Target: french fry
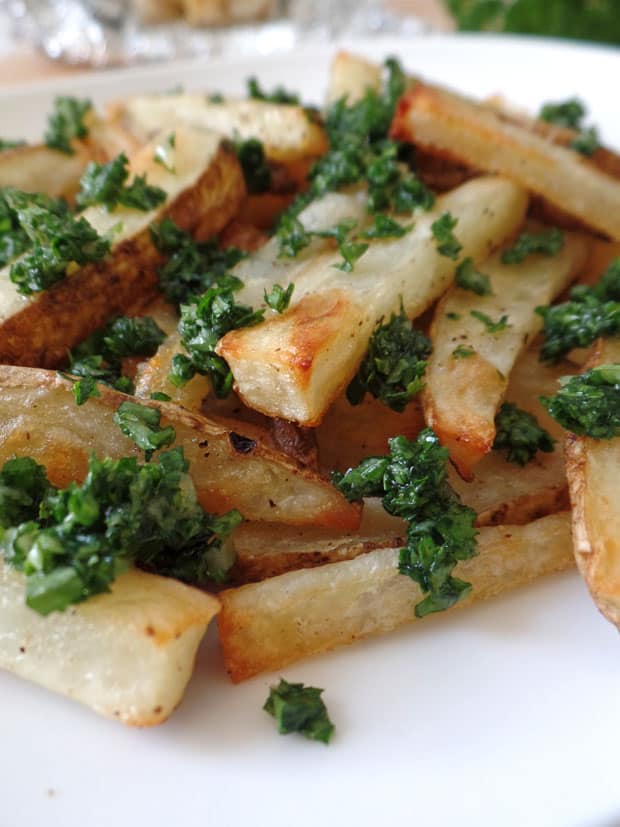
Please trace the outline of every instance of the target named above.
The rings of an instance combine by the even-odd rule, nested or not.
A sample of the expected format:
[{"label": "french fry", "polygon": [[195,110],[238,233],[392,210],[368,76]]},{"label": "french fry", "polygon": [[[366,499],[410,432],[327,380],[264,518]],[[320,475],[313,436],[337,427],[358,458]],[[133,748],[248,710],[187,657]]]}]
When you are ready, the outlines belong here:
[{"label": "french fry", "polygon": [[[397,571],[398,551],[389,548],[371,551],[354,559],[288,573],[261,582],[223,591],[219,596],[222,603],[218,624],[225,665],[233,681],[238,682],[265,671],[278,670],[295,661],[380,632],[387,632],[415,619],[414,606],[421,598],[420,590],[412,580]],[[479,555],[458,565],[456,575],[473,584],[470,596],[456,604],[455,608],[466,606],[525,584],[543,575],[563,570],[573,565],[570,547],[570,519],[567,512],[548,516],[524,526],[502,526],[482,528],[478,539]]]},{"label": "french fry", "polygon": [[370,499],[365,501],[359,528],[349,531],[336,533],[332,530],[312,527],[295,527],[265,523],[245,522],[234,531],[234,543],[236,562],[231,574],[233,582],[241,584],[258,581],[298,569],[315,567],[330,562],[352,559],[359,555],[378,548],[403,546],[407,525],[400,519],[386,513],[378,500]]},{"label": "french fry", "polygon": [[479,261],[516,230],[522,221],[527,204],[526,192],[505,179],[479,178],[438,199],[433,210],[416,216],[414,228],[401,238],[374,243],[356,263],[353,271],[348,273],[333,267],[342,259],[339,254],[324,254],[309,261],[295,279],[295,291],[289,310],[254,327],[229,332],[218,344],[217,351],[230,364],[237,392],[247,405],[267,414],[314,426],[320,422],[329,406],[351,379],[366,350],[370,336],[379,321],[398,311],[402,301],[405,312],[412,318],[420,314],[452,283],[455,262],[439,253],[430,226],[446,211],[458,221],[458,233],[463,245],[462,256]]},{"label": "french fry", "polygon": [[148,174],[148,182],[167,191],[167,202],[157,209],[145,212],[119,206],[109,212],[104,206],[90,207],[82,215],[101,235],[116,232],[111,254],[103,261],[81,267],[48,290],[28,296],[21,295],[9,277],[10,265],[0,271],[0,363],[52,367],[62,363],[68,350],[104,324],[109,317],[123,313],[139,300],[146,300],[156,294],[158,282],[156,269],[163,259],[151,242],[148,226],[167,213],[181,227],[188,230],[210,227],[212,235],[222,229],[238,208],[244,193],[243,177],[236,157],[221,145],[219,137],[194,128],[183,127],[176,130],[174,171],[154,162],[154,155],[159,139],[147,145],[131,161],[132,174]]},{"label": "french fry", "polygon": [[553,205],[614,240],[620,240],[620,183],[575,151],[557,145],[519,125],[508,122],[490,108],[438,88],[419,83],[401,98],[392,128],[392,137],[409,141],[436,155],[482,170],[508,176],[533,192],[542,196]]},{"label": "french fry", "polygon": [[[617,507],[617,498],[620,463],[620,438],[596,440],[588,437],[578,437],[569,433],[565,447],[572,511],[574,553],[578,567],[599,610],[612,623],[620,629],[620,517]],[[599,341],[589,366],[620,363],[620,338]]]},{"label": "french fry", "polygon": [[361,100],[368,89],[379,91],[381,87],[382,71],[380,66],[361,57],[344,51],[339,51],[331,62],[328,81],[327,100],[328,104],[335,102],[345,97],[349,105]]},{"label": "french fry", "polygon": [[[358,526],[360,509],[349,503],[329,482],[270,448],[269,435],[244,423],[239,423],[239,431],[234,431],[169,403],[142,400],[141,404],[161,410],[163,425],[172,425],[176,431],[176,444],[183,446],[200,502],[207,511],[220,513],[236,507],[247,519],[301,525],[317,525],[347,530]],[[100,397],[90,398],[84,407],[77,408],[71,391],[72,382],[53,372],[26,368],[0,366],[0,464],[13,456],[28,455],[47,468],[50,480],[55,484],[65,486],[71,481],[84,479],[90,453],[116,458],[141,455],[139,449],[113,422],[112,413],[130,397],[104,386],[99,386]]]},{"label": "french fry", "polygon": [[[431,330],[433,351],[429,359],[423,396],[425,419],[449,449],[451,458],[464,478],[472,479],[474,466],[491,450],[495,436],[495,416],[505,394],[512,368],[520,352],[525,349],[542,327],[542,318],[534,312],[537,306],[547,305],[571,283],[585,264],[589,251],[587,239],[579,235],[566,233],[563,247],[555,256],[531,255],[518,264],[503,264],[500,251],[481,264],[480,269],[489,279],[491,293],[483,296],[454,285],[437,305]],[[506,317],[506,328],[494,333],[474,313],[481,313],[494,322]]]},{"label": "french fry", "polygon": [[183,123],[213,131],[234,140],[259,139],[264,146],[266,156],[271,160],[287,163],[306,158],[318,157],[327,150],[326,136],[322,127],[310,119],[302,107],[278,104],[257,100],[229,100],[218,103],[210,102],[204,94],[147,95],[126,98],[108,105],[109,120],[139,143],[149,140],[153,133],[161,129],[163,124]]},{"label": "french fry", "polygon": [[215,597],[171,579],[148,574],[134,569],[120,576],[112,585],[110,591],[64,611],[43,617],[25,605],[25,577],[0,559],[0,667],[81,703],[102,715],[132,726],[151,726],[164,722],[180,702],[192,672],[197,648],[210,621],[220,608]]},{"label": "french fry", "polygon": [[42,145],[28,145],[6,150],[0,153],[0,188],[13,187],[26,192],[43,192],[52,197],[60,197],[73,198],[79,187],[79,182],[86,165],[91,159],[91,155],[84,146],[76,147],[75,154],[69,155]]}]

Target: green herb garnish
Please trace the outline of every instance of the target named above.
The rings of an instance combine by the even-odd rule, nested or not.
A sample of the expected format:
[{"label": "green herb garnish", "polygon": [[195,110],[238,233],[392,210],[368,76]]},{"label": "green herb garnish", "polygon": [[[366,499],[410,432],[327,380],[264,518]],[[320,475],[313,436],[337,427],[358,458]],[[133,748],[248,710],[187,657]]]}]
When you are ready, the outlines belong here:
[{"label": "green herb garnish", "polygon": [[225,398],[231,390],[233,378],[229,366],[223,358],[215,353],[215,348],[219,340],[229,331],[240,328],[254,325],[263,320],[264,310],[254,311],[251,307],[236,302],[233,294],[243,286],[240,280],[230,276],[221,278],[218,284],[206,291],[202,297],[191,299],[187,304],[182,306],[179,327],[182,343],[188,353],[187,357],[173,359],[171,381],[178,386],[184,384],[196,373],[208,376],[217,398]]},{"label": "green herb garnish", "polygon": [[9,208],[16,214],[18,223],[32,245],[28,252],[10,267],[10,280],[16,284],[19,293],[26,295],[44,290],[65,278],[67,269],[70,264],[82,265],[103,259],[109,253],[110,245],[108,240],[101,237],[85,219],[72,216],[65,204],[42,194],[27,194],[11,188],[5,188],[4,197]]},{"label": "green herb garnish", "polygon": [[574,130],[580,134],[570,143],[571,148],[587,156],[592,155],[599,147],[599,143],[597,131],[594,127],[585,127],[582,123],[587,111],[582,102],[574,98],[560,103],[548,103],[543,106],[539,114],[540,119],[558,126]]},{"label": "green herb garnish", "polygon": [[463,247],[453,233],[453,231],[458,222],[449,212],[445,212],[437,220],[432,223],[431,228],[432,233],[437,242],[437,249],[440,254],[454,260],[456,260]]},{"label": "green herb garnish", "polygon": [[289,306],[294,289],[294,284],[291,283],[285,288],[278,284],[274,284],[270,292],[265,289],[264,294],[265,303],[272,309],[279,313],[283,313]]},{"label": "green herb garnish", "polygon": [[9,140],[0,138],[0,152],[2,152],[20,147],[26,145],[26,142],[23,140]]},{"label": "green herb garnish", "polygon": [[472,348],[461,344],[456,347],[452,352],[452,357],[456,359],[464,358],[468,358],[474,355],[476,351]]},{"label": "green herb garnish", "polygon": [[546,232],[534,233],[526,232],[522,233],[511,247],[503,252],[501,259],[504,264],[515,264],[520,263],[526,259],[530,254],[542,254],[548,256],[556,255],[564,246],[564,236],[563,232],[556,228]]},{"label": "green herb garnish", "polygon": [[92,162],[88,164],[80,182],[80,190],[76,199],[77,206],[81,209],[94,205],[101,204],[110,210],[119,205],[143,211],[148,211],[158,206],[166,200],[167,194],[163,189],[147,184],[145,176],[135,176],[130,185],[126,183],[129,176],[127,156],[123,152],[106,164]]},{"label": "green herb garnish", "polygon": [[620,435],[620,364],[609,364],[595,367],[577,376],[560,379],[561,386],[556,395],[552,397],[541,397],[541,401],[553,418],[567,430],[581,436],[588,436],[595,439],[611,439]]},{"label": "green herb garnish", "polygon": [[549,433],[540,426],[535,416],[511,403],[504,403],[495,418],[496,434],[493,446],[494,450],[506,450],[506,460],[523,466],[532,460],[538,451],[547,452],[553,452],[555,442]]},{"label": "green herb garnish", "polygon": [[212,517],[199,506],[181,447],[159,455],[156,461],[141,466],[135,458],[126,457],[118,460],[90,458],[87,476],[83,484],[71,483],[66,489],[58,490],[47,481],[45,469],[27,458],[8,461],[0,473],[0,552],[7,563],[26,575],[26,604],[44,616],[107,590],[116,577],[134,563],[148,570],[203,586],[211,579],[221,579],[224,573],[218,568],[229,534],[242,518],[235,510],[221,517]]},{"label": "green herb garnish", "polygon": [[471,585],[453,576],[453,571],[458,562],[475,556],[477,552],[475,521],[476,515],[473,510],[461,504],[459,497],[447,482],[447,466],[448,450],[440,445],[438,437],[431,429],[425,428],[413,442],[400,435],[388,441],[390,452],[389,456],[367,458],[356,467],[343,474],[337,472],[332,475],[334,483],[349,500],[360,500],[364,497],[382,497],[383,508],[390,514],[401,517],[408,522],[406,546],[400,550],[399,571],[417,582],[426,596],[415,608],[415,615],[419,617],[449,608],[471,592]]},{"label": "green herb garnish", "polygon": [[260,194],[268,191],[271,186],[271,170],[267,161],[262,143],[254,137],[246,140],[235,142],[234,148],[240,163],[248,192],[252,194]]},{"label": "green herb garnish", "polygon": [[177,305],[188,302],[192,296],[199,296],[212,286],[245,256],[244,252],[234,247],[220,249],[217,240],[211,240],[207,242],[195,242],[190,234],[178,228],[168,216],[159,223],[150,226],[151,237],[157,249],[167,257],[167,261],[158,270],[160,286],[167,300]]},{"label": "green herb garnish", "polygon": [[278,86],[271,92],[265,92],[261,87],[256,77],[250,77],[247,81],[247,87],[248,97],[252,99],[279,104],[299,105],[299,96],[286,90],[282,86]]},{"label": "green herb garnish", "polygon": [[154,161],[164,168],[167,171],[172,174],[176,174],[176,170],[174,166],[170,161],[170,155],[175,148],[176,144],[176,133],[173,132],[167,137],[163,143],[157,146],[154,155]]},{"label": "green herb garnish", "polygon": [[30,238],[20,224],[18,213],[13,209],[10,206],[4,195],[4,190],[0,189],[0,267],[4,266],[27,250],[31,244]]},{"label": "green herb garnish", "polygon": [[508,322],[508,315],[502,315],[500,319],[495,323],[487,314],[477,310],[470,311],[470,315],[482,323],[485,327],[488,333],[495,334],[502,332],[511,326]]},{"label": "green herb garnish", "polygon": [[367,392],[394,410],[402,412],[411,399],[422,390],[427,361],[432,349],[429,338],[414,328],[402,309],[399,315],[393,314],[388,322],[377,327],[369,340],[368,351],[346,392],[348,401],[353,405],[360,404]]},{"label": "green herb garnish", "polygon": [[79,139],[87,137],[88,129],[85,123],[85,117],[92,108],[92,102],[88,100],[80,100],[76,98],[67,96],[60,96],[55,99],[53,112],[48,119],[48,127],[44,137],[46,145],[69,155],[74,154],[75,151],[71,143],[73,139]]},{"label": "green herb garnish", "polygon": [[399,223],[386,214],[380,213],[376,213],[373,217],[373,225],[361,233],[360,237],[367,239],[400,238],[412,229],[412,225],[404,226]]},{"label": "green herb garnish", "polygon": [[591,287],[581,285],[571,289],[569,301],[557,305],[536,308],[536,312],[544,318],[544,334],[545,340],[541,349],[540,358],[545,361],[556,361],[575,347],[587,347],[599,337],[620,334],[620,257],[612,262],[597,284]]},{"label": "green herb garnish", "polygon": [[471,258],[467,258],[456,268],[455,281],[456,286],[474,293],[481,296],[492,294],[491,284],[489,276],[476,270],[473,260]]},{"label": "green herb garnish", "polygon": [[271,687],[268,699],[262,708],[276,719],[279,734],[288,734],[292,732],[299,732],[309,739],[321,741],[327,744],[331,738],[334,730],[334,726],[328,716],[327,709],[321,697],[323,690],[300,683],[289,683],[282,678],[277,687]]},{"label": "green herb garnish", "polygon": [[333,265],[335,268],[345,272],[352,272],[356,261],[368,250],[369,246],[367,243],[346,240],[338,244],[338,248],[343,260]]},{"label": "green herb garnish", "polygon": [[170,445],[174,442],[176,435],[174,428],[170,426],[164,428],[160,427],[161,412],[156,408],[152,408],[136,402],[124,401],[114,414],[114,421],[125,435],[131,438],[139,448],[145,452],[145,460],[148,462],[154,452]]}]

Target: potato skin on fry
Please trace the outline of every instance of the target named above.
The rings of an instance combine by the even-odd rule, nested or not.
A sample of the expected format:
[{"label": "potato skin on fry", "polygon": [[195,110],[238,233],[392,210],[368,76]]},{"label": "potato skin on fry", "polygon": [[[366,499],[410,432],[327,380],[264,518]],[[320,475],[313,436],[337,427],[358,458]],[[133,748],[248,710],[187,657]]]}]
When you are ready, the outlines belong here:
[{"label": "potato skin on fry", "polygon": [[[143,399],[140,404],[161,410],[163,426],[171,425],[176,429],[177,444],[183,446],[200,503],[207,511],[220,513],[236,507],[247,519],[303,525],[318,525],[345,530],[356,528],[360,520],[360,507],[350,503],[325,479],[273,449],[269,436],[255,426],[238,422],[238,429],[224,426],[172,404]],[[84,407],[77,408],[71,392],[71,382],[50,371],[26,368],[0,366],[0,464],[10,457],[28,455],[47,467],[51,482],[64,486],[74,479],[83,479],[91,452],[114,458],[142,455],[133,442],[112,421],[112,413],[130,397],[104,386],[99,386],[100,397],[89,399]],[[247,438],[240,446],[241,437]]]},{"label": "potato skin on fry", "polygon": [[[398,552],[390,547],[362,554],[354,559],[289,573],[261,582],[223,591],[219,596],[222,602],[218,625],[226,667],[234,683],[263,672],[277,670],[295,661],[380,632],[386,632],[415,619],[413,608],[422,595],[412,580],[397,571]],[[501,526],[482,529],[479,538],[479,556],[459,564],[455,574],[473,584],[471,595],[454,607],[463,607],[525,584],[542,575],[564,570],[573,564],[570,546],[570,516],[564,513],[546,517],[524,526]]]},{"label": "potato skin on fry", "polygon": [[[117,245],[106,259],[83,267],[49,289],[23,300],[15,312],[6,312],[0,302],[0,363],[51,368],[63,364],[68,351],[114,315],[124,314],[128,308],[157,295],[158,281],[156,269],[163,259],[152,243],[147,229]],[[236,212],[245,194],[243,178],[237,159],[227,148],[219,147],[206,170],[197,176],[194,186],[180,194],[164,211],[183,229],[211,235],[222,229]],[[1,278],[9,278],[6,269]]]},{"label": "potato skin on fry", "polygon": [[170,578],[163,578],[134,569],[122,575],[112,584],[110,593],[99,595],[66,610],[43,617],[25,605],[25,578],[0,559],[0,667],[87,706],[99,714],[132,726],[151,726],[163,723],[179,704],[192,673],[197,648],[210,621],[219,609],[218,599]]}]

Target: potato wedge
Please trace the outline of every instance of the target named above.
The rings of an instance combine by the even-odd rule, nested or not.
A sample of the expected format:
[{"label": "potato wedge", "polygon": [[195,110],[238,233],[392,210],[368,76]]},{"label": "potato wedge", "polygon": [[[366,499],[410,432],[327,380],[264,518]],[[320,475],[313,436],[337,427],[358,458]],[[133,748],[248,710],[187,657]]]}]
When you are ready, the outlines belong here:
[{"label": "potato wedge", "polygon": [[69,155],[42,145],[27,145],[0,152],[0,188],[13,187],[26,192],[43,192],[52,197],[63,197],[71,199],[79,189],[79,182],[86,165],[92,157],[89,151],[83,145],[77,146],[75,154]]},{"label": "potato wedge", "polygon": [[[183,446],[200,502],[207,511],[220,513],[236,507],[247,519],[303,525],[319,525],[342,529],[356,528],[360,519],[359,508],[349,503],[329,482],[269,447],[269,437],[260,440],[261,431],[243,423],[234,431],[172,404],[143,400],[142,404],[161,410],[163,425],[170,424],[176,429],[178,444]],[[0,464],[12,456],[29,455],[48,468],[49,478],[56,484],[65,486],[72,480],[83,479],[91,452],[114,458],[142,454],[112,421],[112,414],[122,402],[132,398],[104,386],[99,387],[100,397],[90,399],[83,408],[77,408],[71,391],[72,383],[54,372],[35,369],[0,366]]]},{"label": "potato wedge", "polygon": [[[595,603],[601,612],[611,623],[620,628],[620,516],[617,506],[620,460],[620,437],[609,440],[598,440],[569,434],[565,446],[568,477],[572,507],[574,553],[577,564]],[[620,363],[620,337],[599,342],[590,365]]]},{"label": "potato wedge", "polygon": [[[454,285],[437,305],[431,330],[433,351],[429,359],[423,396],[425,419],[449,450],[452,461],[465,479],[472,479],[474,466],[491,451],[495,435],[495,416],[505,394],[511,370],[518,356],[542,328],[542,318],[534,312],[538,305],[547,305],[573,281],[586,262],[589,251],[588,241],[584,236],[566,233],[563,247],[555,256],[531,255],[519,264],[503,264],[500,251],[481,264],[480,269],[489,279],[491,294],[481,295]],[[490,331],[483,321],[471,313],[482,313],[494,322],[506,317],[506,328],[497,332]]]},{"label": "potato wedge", "polygon": [[231,574],[233,582],[240,584],[258,581],[294,570],[319,566],[329,562],[352,559],[359,555],[378,548],[403,546],[407,525],[400,519],[386,513],[379,500],[367,499],[364,504],[360,526],[355,530],[336,533],[332,530],[312,527],[294,527],[277,524],[245,522],[235,530],[234,539],[236,562]]},{"label": "potato wedge", "polygon": [[462,255],[479,261],[516,230],[522,221],[527,204],[527,196],[521,188],[501,178],[479,178],[438,199],[433,210],[417,215],[414,228],[399,239],[374,242],[349,274],[333,267],[342,259],[339,254],[324,254],[311,259],[295,280],[296,287],[289,310],[254,327],[229,332],[219,343],[216,351],[228,361],[233,373],[237,392],[247,405],[271,416],[277,416],[311,426],[318,425],[332,402],[351,379],[367,348],[368,341],[377,323],[399,309],[401,302],[410,318],[419,315],[451,284],[455,262],[439,253],[430,226],[446,211],[459,221],[457,233],[463,246]]},{"label": "potato wedge", "polygon": [[349,105],[355,103],[363,97],[367,89],[380,90],[381,86],[382,70],[380,65],[367,60],[359,55],[355,55],[345,51],[339,51],[333,59],[330,66],[326,99],[328,104],[333,103],[342,98],[346,98]]},{"label": "potato wedge", "polygon": [[144,147],[130,162],[133,174],[148,174],[148,182],[167,191],[168,200],[161,207],[148,213],[117,206],[112,212],[102,207],[91,207],[82,215],[102,235],[116,232],[111,254],[103,261],[81,267],[48,290],[28,296],[20,295],[9,277],[10,266],[0,271],[0,362],[22,365],[56,366],[66,358],[66,352],[112,316],[124,313],[127,307],[156,294],[158,283],[156,269],[163,259],[151,242],[148,227],[155,220],[168,213],[180,227],[189,230],[209,226],[212,234],[222,229],[237,209],[244,195],[243,177],[236,157],[222,145],[217,135],[188,127],[176,129],[174,173],[154,161],[154,151],[160,139]]},{"label": "potato wedge", "polygon": [[0,559],[0,667],[85,705],[102,715],[132,726],[151,726],[164,722],[179,704],[192,673],[197,648],[210,621],[220,608],[215,597],[171,579],[160,577],[134,569],[122,575],[112,584],[111,591],[64,611],[42,617],[25,604],[25,577]]},{"label": "potato wedge", "polygon": [[317,157],[327,150],[327,141],[323,128],[309,119],[303,107],[278,104],[257,100],[229,100],[219,103],[210,102],[204,94],[181,94],[147,95],[125,98],[108,105],[108,115],[111,122],[127,132],[139,143],[149,140],[154,133],[170,124],[179,122],[214,131],[232,140],[256,138],[263,143],[266,155],[269,159],[286,163],[309,157]]},{"label": "potato wedge", "polygon": [[392,137],[413,142],[417,146],[448,159],[467,164],[477,169],[506,175],[582,222],[616,240],[620,240],[620,183],[575,151],[557,145],[519,125],[508,122],[490,108],[438,88],[419,83],[401,98],[392,128]]},{"label": "potato wedge", "polygon": [[[397,570],[398,551],[390,547],[362,554],[354,559],[289,573],[257,583],[223,591],[220,595],[222,606],[218,624],[225,665],[233,681],[238,682],[264,671],[278,670],[295,661],[380,632],[386,632],[415,619],[413,607],[422,597],[417,585]],[[474,585],[470,596],[454,608],[463,607],[517,587],[545,574],[563,570],[572,565],[569,514],[563,513],[545,517],[525,526],[499,526],[480,529],[479,556],[459,564],[456,574]]]}]

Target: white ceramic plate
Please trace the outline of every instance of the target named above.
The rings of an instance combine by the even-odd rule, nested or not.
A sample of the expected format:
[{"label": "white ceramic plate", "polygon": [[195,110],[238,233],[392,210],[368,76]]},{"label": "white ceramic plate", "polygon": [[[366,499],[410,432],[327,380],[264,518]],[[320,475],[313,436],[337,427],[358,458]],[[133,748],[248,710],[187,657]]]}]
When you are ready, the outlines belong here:
[{"label": "white ceramic plate", "polygon": [[[432,617],[417,626],[285,669],[287,679],[321,686],[338,731],[329,747],[294,736],[277,736],[272,719],[260,710],[275,676],[262,676],[234,688],[226,679],[214,636],[204,646],[184,703],[168,723],[156,730],[128,730],[6,674],[0,674],[0,827],[108,827],[178,825],[183,827],[363,825],[491,825],[495,827],[609,827],[620,822],[620,787],[615,763],[620,725],[620,649],[616,632],[597,614],[579,577],[568,573],[462,613]],[[397,53],[410,69],[478,96],[500,91],[516,103],[534,108],[547,99],[561,99],[576,93],[586,101],[607,142],[620,146],[620,117],[615,86],[620,70],[620,52],[526,39],[471,36],[345,44],[376,58]],[[256,72],[267,87],[278,82],[302,90],[305,98],[320,102],[332,48],[252,61],[178,64],[155,68],[85,76],[8,90],[0,95],[2,137],[34,137],[42,131],[52,95],[60,91],[102,100],[132,92],[167,89],[177,85],[240,93],[245,77]]]}]

